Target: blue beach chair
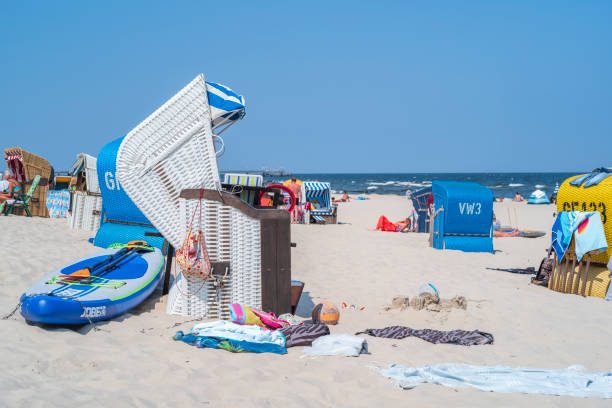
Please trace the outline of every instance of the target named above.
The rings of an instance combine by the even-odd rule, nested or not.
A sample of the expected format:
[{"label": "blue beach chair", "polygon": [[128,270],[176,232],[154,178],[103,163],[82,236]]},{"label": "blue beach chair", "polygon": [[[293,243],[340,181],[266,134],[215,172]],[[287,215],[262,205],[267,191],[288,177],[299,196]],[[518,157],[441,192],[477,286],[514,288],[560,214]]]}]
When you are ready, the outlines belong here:
[{"label": "blue beach chair", "polygon": [[337,206],[331,204],[331,196],[330,183],[314,181],[305,181],[302,186],[303,190],[303,194],[305,202],[309,202],[314,207],[311,211],[311,217],[316,221],[320,223],[331,224],[337,223]]}]

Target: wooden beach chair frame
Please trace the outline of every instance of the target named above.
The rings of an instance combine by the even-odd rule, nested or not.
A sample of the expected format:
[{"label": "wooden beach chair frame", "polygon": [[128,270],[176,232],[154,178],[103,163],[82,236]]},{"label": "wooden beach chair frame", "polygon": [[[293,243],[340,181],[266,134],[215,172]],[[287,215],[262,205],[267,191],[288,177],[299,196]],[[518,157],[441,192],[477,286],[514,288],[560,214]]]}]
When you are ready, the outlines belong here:
[{"label": "wooden beach chair frame", "polygon": [[[554,256],[553,269],[549,279],[548,285],[549,289],[559,292],[580,295],[586,298],[587,294],[587,288],[589,273],[592,262],[592,257],[598,255],[600,251],[592,251],[586,254],[581,261],[578,261],[574,250],[568,249],[560,264],[556,255]],[[578,265],[578,271],[575,270]]]}]

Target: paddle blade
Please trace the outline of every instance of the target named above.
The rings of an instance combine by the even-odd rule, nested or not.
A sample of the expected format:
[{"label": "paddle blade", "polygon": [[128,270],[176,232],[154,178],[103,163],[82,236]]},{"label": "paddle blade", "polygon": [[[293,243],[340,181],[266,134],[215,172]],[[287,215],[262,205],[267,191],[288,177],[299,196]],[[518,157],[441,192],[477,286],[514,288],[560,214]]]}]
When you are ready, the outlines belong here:
[{"label": "paddle blade", "polygon": [[71,277],[89,277],[91,273],[89,269],[90,268],[83,268],[85,269],[78,270],[66,276]]},{"label": "paddle blade", "polygon": [[134,240],[136,241],[131,241],[124,245],[124,247],[131,249],[131,248],[136,247],[144,246],[148,246],[148,244],[146,241],[138,240]]},{"label": "paddle blade", "polygon": [[126,244],[122,247],[129,249],[133,249],[151,251],[154,249],[145,241],[131,241]]}]

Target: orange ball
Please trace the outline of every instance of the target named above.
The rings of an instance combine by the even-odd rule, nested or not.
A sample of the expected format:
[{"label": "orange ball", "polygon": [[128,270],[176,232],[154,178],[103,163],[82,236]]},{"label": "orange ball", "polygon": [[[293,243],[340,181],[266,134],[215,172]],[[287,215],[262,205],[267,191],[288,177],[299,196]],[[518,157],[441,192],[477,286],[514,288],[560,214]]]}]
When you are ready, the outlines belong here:
[{"label": "orange ball", "polygon": [[340,314],[338,308],[331,303],[327,302],[323,302],[316,305],[313,310],[312,315],[312,319],[313,323],[321,323],[333,325],[337,324],[339,320]]}]

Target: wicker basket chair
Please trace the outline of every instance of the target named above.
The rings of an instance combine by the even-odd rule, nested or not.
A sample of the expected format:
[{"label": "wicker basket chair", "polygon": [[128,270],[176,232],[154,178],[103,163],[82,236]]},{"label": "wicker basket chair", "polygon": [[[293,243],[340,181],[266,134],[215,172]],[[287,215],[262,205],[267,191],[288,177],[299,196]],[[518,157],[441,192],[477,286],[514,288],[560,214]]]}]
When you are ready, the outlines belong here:
[{"label": "wicker basket chair", "polygon": [[[287,282],[287,302],[281,298],[282,306],[276,307],[277,297],[269,305],[262,301],[261,251],[262,231],[259,220],[225,203],[233,202],[235,206],[248,205],[232,195],[222,192],[217,163],[206,84],[204,75],[200,75],[134,129],[123,140],[117,154],[117,177],[126,193],[158,231],[176,248],[181,246],[198,203],[202,204],[202,219],[194,218],[194,227],[204,230],[209,256],[215,267],[213,276],[206,281],[189,279],[180,274],[172,284],[167,303],[167,313],[195,316],[204,316],[216,318],[228,317],[228,303],[239,302],[258,308],[268,305],[272,311],[290,311],[290,270]],[[203,193],[181,195],[181,191],[189,189]],[[289,214],[281,214],[286,218],[288,227]]]},{"label": "wicker basket chair", "polygon": [[213,265],[229,263],[229,272],[227,276],[222,269],[205,283],[190,281],[179,275],[179,284],[170,291],[167,307],[169,313],[194,316],[204,316],[220,318],[229,318],[228,304],[233,303],[242,303],[254,308],[279,314],[291,312],[291,269],[290,212],[280,209],[256,209],[233,194],[214,190],[186,189],[180,193],[180,212],[184,228],[188,225],[200,199],[203,207],[201,225],[196,217],[195,225],[200,225],[205,234],[207,246]]},{"label": "wicker basket chair", "polygon": [[318,222],[326,224],[337,224],[337,205],[333,205],[331,201],[331,192],[330,183],[314,181],[304,181],[302,185],[302,191],[305,202],[310,202],[315,208],[310,211],[311,218]]},{"label": "wicker basket chair", "polygon": [[566,211],[581,211],[585,212],[596,211],[600,212],[607,242],[609,243],[607,250],[599,254],[592,257],[592,261],[598,263],[606,265],[609,261],[612,254],[612,213],[612,176],[606,178],[595,185],[586,187],[583,185],[576,186],[571,184],[575,179],[585,175],[577,175],[566,179],[561,185],[557,194],[557,212]]},{"label": "wicker basket chair", "polygon": [[[47,160],[34,154],[30,153],[19,147],[9,148],[4,150],[7,166],[15,176],[18,181],[23,184],[24,191],[27,191],[33,180],[37,174],[41,176],[38,186],[34,192],[31,201],[29,209],[33,216],[48,217],[49,215],[46,206],[46,198],[52,173],[51,166]],[[18,214],[25,215],[25,212],[20,208]]]},{"label": "wicker basket chair", "polygon": [[210,112],[206,92],[206,84],[203,75],[199,75],[185,87],[131,131],[124,138],[118,150],[116,162],[118,178],[126,193],[147,218],[174,247],[180,247],[184,238],[185,230],[179,216],[179,194],[183,188],[198,188],[221,189],[213,138]]},{"label": "wicker basket chair", "polygon": [[76,177],[76,183],[72,189],[75,191],[84,191],[93,194],[100,194],[100,191],[97,173],[97,158],[84,153],[77,154],[77,158],[69,173],[71,177]]},{"label": "wicker basket chair", "polygon": [[71,187],[71,210],[68,218],[68,222],[71,228],[92,231],[97,231],[100,226],[100,216],[102,208],[102,200],[97,173],[97,158],[84,153],[81,153],[76,155],[76,160],[69,171],[69,175],[75,179],[75,183]]},{"label": "wicker basket chair", "polygon": [[433,229],[433,223],[429,222],[431,221],[428,199],[432,193],[432,189],[430,185],[430,187],[426,187],[417,191],[412,194],[411,199],[414,208],[417,212],[418,216],[418,223],[417,232],[422,233],[426,233]]}]

